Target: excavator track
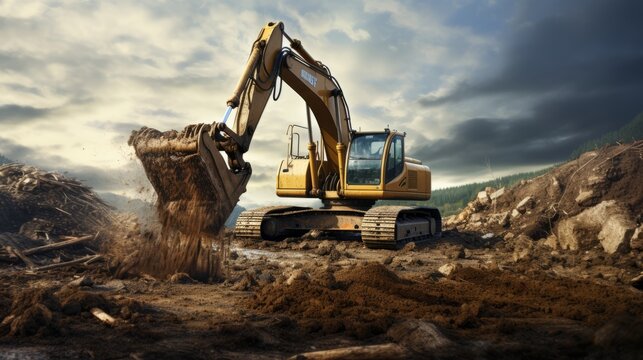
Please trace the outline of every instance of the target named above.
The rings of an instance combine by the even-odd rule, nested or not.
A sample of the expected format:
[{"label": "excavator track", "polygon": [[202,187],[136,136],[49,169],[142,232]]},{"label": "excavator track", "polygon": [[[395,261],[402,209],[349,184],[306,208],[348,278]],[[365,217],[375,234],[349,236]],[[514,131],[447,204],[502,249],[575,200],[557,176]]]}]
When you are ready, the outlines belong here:
[{"label": "excavator track", "polygon": [[441,233],[441,218],[438,210],[434,208],[424,207],[388,206],[381,206],[370,209],[365,215],[362,221],[361,236],[363,241],[368,248],[375,249],[397,249],[409,242],[422,242],[434,238],[439,237]]},{"label": "excavator track", "polygon": [[268,207],[263,207],[255,209],[243,211],[239,216],[236,222],[234,233],[236,238],[255,240],[259,241],[263,239],[262,232],[262,222],[271,214],[276,214],[303,209],[301,207],[285,206],[270,206]]}]

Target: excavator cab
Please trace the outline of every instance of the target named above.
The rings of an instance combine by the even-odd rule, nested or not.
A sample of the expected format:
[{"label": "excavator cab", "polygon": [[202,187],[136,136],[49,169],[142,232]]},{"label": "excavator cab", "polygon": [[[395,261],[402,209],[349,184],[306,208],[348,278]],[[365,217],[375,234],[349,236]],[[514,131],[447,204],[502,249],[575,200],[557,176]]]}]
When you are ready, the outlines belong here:
[{"label": "excavator cab", "polygon": [[368,133],[355,135],[352,139],[348,154],[347,179],[347,184],[354,185],[378,185],[382,183],[381,178],[382,163],[384,151],[389,135],[386,131],[382,133]]}]

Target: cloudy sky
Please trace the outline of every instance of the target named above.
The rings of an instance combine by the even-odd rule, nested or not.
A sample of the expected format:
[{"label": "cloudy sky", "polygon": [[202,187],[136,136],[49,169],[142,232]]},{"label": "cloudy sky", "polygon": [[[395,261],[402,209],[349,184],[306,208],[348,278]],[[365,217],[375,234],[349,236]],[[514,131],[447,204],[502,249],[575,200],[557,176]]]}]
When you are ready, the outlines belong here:
[{"label": "cloudy sky", "polygon": [[[290,0],[276,1],[53,1],[0,0],[0,155],[50,170],[67,171],[100,191],[139,196],[149,194],[149,184],[126,142],[130,132],[144,125],[162,130],[183,128],[186,124],[219,121],[259,29],[268,21],[283,20],[288,34],[301,40],[311,54],[329,66],[342,85],[351,110],[354,128],[377,130],[388,127],[407,132],[408,153],[432,167],[435,187],[446,187],[543,167],[566,159],[577,145],[623,125],[643,110],[643,1],[541,1],[304,1]],[[274,179],[279,161],[286,153],[286,128],[289,123],[305,124],[304,103],[291,91],[285,89],[280,100],[268,106],[247,157],[254,167],[253,177],[241,203],[245,206],[288,201],[274,196]]]}]

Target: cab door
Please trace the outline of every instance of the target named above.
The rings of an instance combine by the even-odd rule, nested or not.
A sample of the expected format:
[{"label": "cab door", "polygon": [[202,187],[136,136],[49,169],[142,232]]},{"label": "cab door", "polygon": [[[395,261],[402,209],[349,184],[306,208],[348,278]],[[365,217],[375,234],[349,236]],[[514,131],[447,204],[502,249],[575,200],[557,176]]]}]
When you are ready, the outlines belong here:
[{"label": "cab door", "polygon": [[391,140],[389,147],[388,152],[386,159],[385,170],[385,184],[389,184],[396,180],[402,180],[397,178],[404,172],[404,137],[400,135],[395,135]]}]

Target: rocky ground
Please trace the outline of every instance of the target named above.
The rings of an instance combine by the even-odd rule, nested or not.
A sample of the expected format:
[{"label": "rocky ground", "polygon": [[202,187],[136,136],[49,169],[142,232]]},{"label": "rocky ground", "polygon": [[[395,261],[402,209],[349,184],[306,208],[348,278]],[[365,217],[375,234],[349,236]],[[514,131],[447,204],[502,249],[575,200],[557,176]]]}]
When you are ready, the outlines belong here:
[{"label": "rocky ground", "polygon": [[[36,267],[31,269],[9,252],[0,265],[0,358],[115,358],[153,359],[160,358],[286,358],[300,354],[300,358],[329,358],[387,358],[488,359],[539,358],[639,359],[643,349],[643,299],[641,295],[641,159],[641,142],[603,149],[557,167],[549,173],[509,189],[486,189],[460,214],[444,221],[448,225],[442,237],[423,244],[410,244],[398,251],[365,249],[360,242],[328,239],[322,234],[311,234],[304,239],[253,243],[226,235],[222,280],[203,284],[179,273],[164,279],[121,271],[110,261],[83,262],[57,268],[38,270],[45,264],[56,263],[56,256],[32,257]],[[133,220],[116,216],[128,232],[116,232],[118,240],[145,241]],[[61,254],[63,262],[91,251],[84,245],[74,245]],[[115,321],[109,324],[92,315],[98,307]]]}]

